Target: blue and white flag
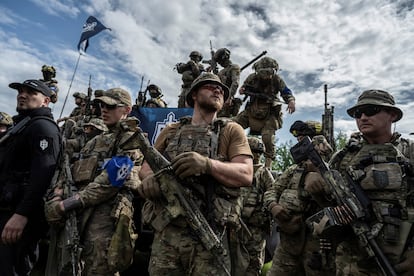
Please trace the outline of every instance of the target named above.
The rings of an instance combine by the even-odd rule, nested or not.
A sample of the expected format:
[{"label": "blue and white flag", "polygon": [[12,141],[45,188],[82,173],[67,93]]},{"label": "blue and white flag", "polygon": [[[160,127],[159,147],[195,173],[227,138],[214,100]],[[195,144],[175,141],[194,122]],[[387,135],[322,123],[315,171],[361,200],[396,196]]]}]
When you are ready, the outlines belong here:
[{"label": "blue and white flag", "polygon": [[106,27],[99,21],[94,17],[90,15],[83,26],[81,37],[80,39],[77,47],[80,52],[81,50],[85,53],[89,45],[89,39],[93,36],[106,29],[111,30],[111,29]]},{"label": "blue and white flag", "polygon": [[157,138],[159,134],[165,126],[171,123],[178,122],[181,117],[192,116],[193,112],[193,108],[146,108],[141,107],[137,108],[134,108],[129,116],[134,116],[140,120],[140,127],[144,132],[148,133],[148,138],[151,145],[153,145]]}]

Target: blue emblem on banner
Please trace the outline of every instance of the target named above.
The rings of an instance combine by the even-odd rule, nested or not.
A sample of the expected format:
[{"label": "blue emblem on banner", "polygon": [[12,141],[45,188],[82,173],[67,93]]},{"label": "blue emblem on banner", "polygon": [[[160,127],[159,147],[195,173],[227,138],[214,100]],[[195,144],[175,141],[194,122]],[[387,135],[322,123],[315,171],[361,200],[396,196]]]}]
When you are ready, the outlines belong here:
[{"label": "blue emblem on banner", "polygon": [[103,165],[103,168],[107,170],[109,180],[113,187],[122,187],[126,179],[130,173],[132,169],[134,164],[131,159],[127,156],[114,156],[108,161]]}]

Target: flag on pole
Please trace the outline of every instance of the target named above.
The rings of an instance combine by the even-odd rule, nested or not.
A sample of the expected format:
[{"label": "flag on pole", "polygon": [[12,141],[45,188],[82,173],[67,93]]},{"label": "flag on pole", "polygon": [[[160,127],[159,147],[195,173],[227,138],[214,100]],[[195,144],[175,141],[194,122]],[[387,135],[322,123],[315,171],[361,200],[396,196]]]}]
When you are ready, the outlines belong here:
[{"label": "flag on pole", "polygon": [[82,33],[77,47],[80,52],[81,50],[85,53],[89,45],[89,39],[93,36],[106,29],[111,30],[111,29],[106,27],[98,20],[94,17],[90,15],[83,26]]}]

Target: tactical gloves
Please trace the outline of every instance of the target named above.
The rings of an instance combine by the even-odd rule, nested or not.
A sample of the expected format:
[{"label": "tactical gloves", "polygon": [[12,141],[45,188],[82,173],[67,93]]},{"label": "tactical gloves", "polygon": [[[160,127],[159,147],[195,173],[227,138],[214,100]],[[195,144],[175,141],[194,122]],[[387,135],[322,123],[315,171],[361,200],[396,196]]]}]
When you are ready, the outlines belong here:
[{"label": "tactical gloves", "polygon": [[211,160],[207,157],[203,156],[198,153],[194,152],[186,152],[181,154],[180,154],[173,159],[171,163],[176,175],[182,179],[191,176],[198,176],[202,174],[211,174]]},{"label": "tactical gloves", "polygon": [[288,210],[281,205],[276,203],[272,203],[270,210],[271,213],[273,217],[279,221],[285,221],[290,219],[291,217]]},{"label": "tactical gloves", "polygon": [[301,229],[302,225],[302,216],[300,215],[294,215],[292,216],[286,208],[279,204],[275,203],[273,203],[270,210],[271,210],[272,216],[276,219],[278,227],[284,232],[290,234],[291,234],[295,233]]},{"label": "tactical gloves", "polygon": [[60,224],[62,221],[64,213],[61,209],[60,204],[63,200],[59,197],[54,197],[54,198],[46,202],[44,207],[45,211],[45,216],[48,223],[52,225]]},{"label": "tactical gloves", "polygon": [[308,192],[312,194],[319,194],[324,193],[325,189],[325,185],[326,185],[324,180],[320,174],[321,173],[313,172],[308,172],[306,176],[305,175],[304,189]]},{"label": "tactical gloves", "polygon": [[159,183],[156,178],[153,174],[152,174],[148,176],[143,180],[142,180],[138,186],[138,191],[139,195],[143,198],[150,199],[155,199],[160,197],[161,196],[161,192]]}]

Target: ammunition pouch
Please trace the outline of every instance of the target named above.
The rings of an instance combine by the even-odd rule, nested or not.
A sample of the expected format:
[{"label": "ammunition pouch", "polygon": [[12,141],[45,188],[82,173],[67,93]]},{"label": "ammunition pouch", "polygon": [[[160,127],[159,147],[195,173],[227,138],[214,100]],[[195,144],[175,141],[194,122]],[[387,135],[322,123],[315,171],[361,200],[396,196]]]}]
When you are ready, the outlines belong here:
[{"label": "ammunition pouch", "polygon": [[365,178],[360,182],[361,186],[364,190],[379,190],[377,189],[395,190],[399,189],[401,185],[403,177],[401,167],[398,163],[381,163],[379,164],[375,164],[367,166],[364,170],[366,174]]},{"label": "ammunition pouch", "polygon": [[220,197],[216,197],[213,201],[213,216],[215,223],[221,226],[226,226],[233,229],[239,230],[241,227],[240,218],[241,220],[241,198],[234,199],[230,200]]},{"label": "ammunition pouch", "polygon": [[91,156],[91,157],[83,159],[77,160],[73,165],[72,172],[73,180],[77,183],[84,183],[91,182],[95,178],[96,170],[98,165],[98,161],[97,156]]},{"label": "ammunition pouch", "polygon": [[271,109],[271,105],[268,103],[259,103],[258,101],[254,101],[254,102],[249,104],[248,109],[249,107],[249,112],[252,117],[256,119],[263,119],[267,118],[270,114]]},{"label": "ammunition pouch", "polygon": [[332,207],[326,207],[315,214],[306,219],[306,223],[309,228],[314,235],[322,235],[328,238],[335,238],[341,235],[338,234],[346,230],[343,224],[341,224],[336,216],[335,212]]}]

